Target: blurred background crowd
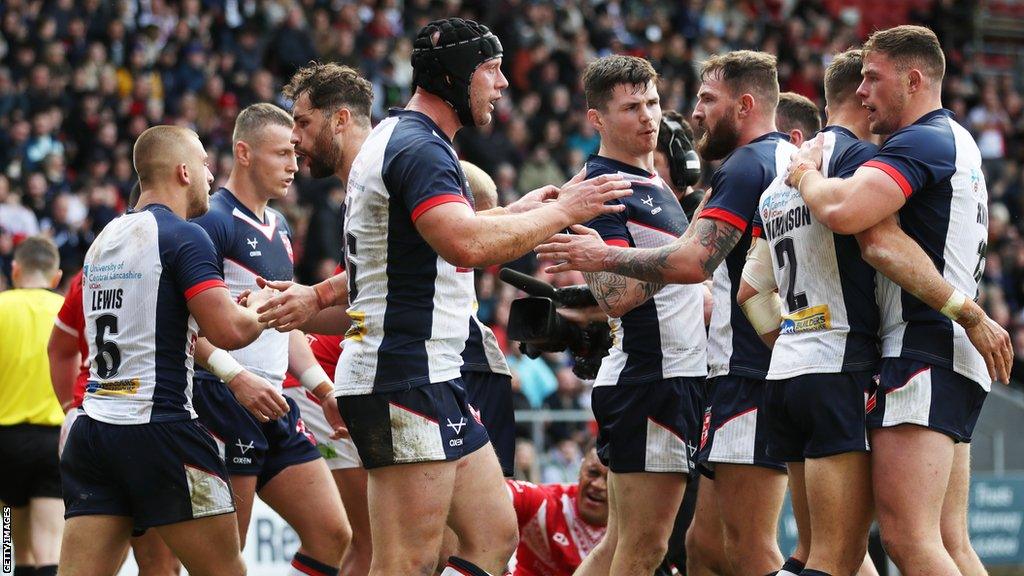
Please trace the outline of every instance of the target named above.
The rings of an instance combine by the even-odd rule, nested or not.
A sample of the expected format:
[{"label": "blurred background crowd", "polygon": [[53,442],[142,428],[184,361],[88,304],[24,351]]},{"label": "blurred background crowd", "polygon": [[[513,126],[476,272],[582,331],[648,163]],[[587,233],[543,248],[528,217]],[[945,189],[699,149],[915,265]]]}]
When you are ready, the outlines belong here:
[{"label": "blurred background crowd", "polygon": [[[351,64],[374,84],[376,119],[411,96],[410,37],[434,17],[457,15],[482,21],[498,34],[504,46],[504,70],[511,84],[489,127],[461,130],[456,142],[460,155],[493,175],[505,203],[541,185],[565,182],[599,146],[598,136],[586,121],[579,74],[592,58],[613,52],[648,57],[660,74],[663,107],[690,115],[698,85],[697,68],[707,55],[735,49],[764,50],[778,55],[781,88],[805,95],[824,108],[822,80],[831,55],[860,43],[873,28],[903,23],[927,24],[937,32],[948,57],[944,101],[976,138],[984,158],[990,199],[990,236],[981,302],[1012,333],[1017,353],[1016,380],[1024,383],[1024,105],[1020,54],[1024,39],[1024,2],[927,0],[545,0],[6,0],[0,4],[0,290],[8,286],[13,245],[25,237],[44,232],[57,242],[66,280],[80,267],[87,248],[104,225],[123,211],[134,180],[130,149],[136,137],[150,125],[170,123],[193,128],[208,147],[218,185],[226,180],[232,164],[230,137],[236,113],[253,102],[272,102],[289,109],[280,89],[296,69],[313,59]],[[527,359],[504,337],[508,308],[516,294],[489,270],[478,273],[479,317],[494,327],[516,373],[517,408],[581,409],[589,403],[588,387],[572,374],[570,359],[563,354]],[[299,280],[313,282],[332,272],[340,258],[342,185],[335,179],[313,180],[303,168],[287,200],[278,206],[290,218]],[[543,481],[574,480],[580,441],[590,433],[587,424],[550,423],[545,429]],[[520,472],[537,459],[526,424],[521,427]],[[584,282],[579,274],[543,278],[561,286]],[[544,276],[528,256],[515,267]]]}]

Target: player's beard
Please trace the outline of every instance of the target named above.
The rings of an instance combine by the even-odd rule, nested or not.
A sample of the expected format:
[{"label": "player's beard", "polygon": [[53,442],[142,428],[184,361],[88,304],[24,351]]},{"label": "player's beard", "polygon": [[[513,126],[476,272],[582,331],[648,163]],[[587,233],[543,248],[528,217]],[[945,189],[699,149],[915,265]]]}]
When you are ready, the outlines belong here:
[{"label": "player's beard", "polygon": [[723,117],[713,129],[706,129],[697,142],[696,147],[701,157],[706,161],[720,160],[737,148],[739,141],[739,128],[735,117]]},{"label": "player's beard", "polygon": [[333,175],[338,164],[338,158],[340,154],[336,148],[332,136],[329,124],[325,122],[317,135],[312,148],[307,157],[311,174],[314,178],[324,178]]},{"label": "player's beard", "polygon": [[201,216],[207,212],[209,208],[209,189],[201,184],[194,184],[189,190],[188,204],[186,212],[186,218],[191,219]]},{"label": "player's beard", "polygon": [[890,105],[884,106],[886,113],[885,117],[881,117],[882,106],[875,109],[876,119],[871,124],[869,128],[872,134],[886,136],[900,129],[899,125],[901,116],[907,101],[907,94],[900,92],[893,95],[893,101]]}]

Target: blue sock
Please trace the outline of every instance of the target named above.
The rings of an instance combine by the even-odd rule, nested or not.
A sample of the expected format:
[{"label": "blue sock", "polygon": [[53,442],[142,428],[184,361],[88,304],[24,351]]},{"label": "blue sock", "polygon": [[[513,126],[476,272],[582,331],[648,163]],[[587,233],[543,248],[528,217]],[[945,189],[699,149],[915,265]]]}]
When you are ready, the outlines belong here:
[{"label": "blue sock", "polygon": [[817,570],[806,568],[800,572],[800,576],[831,576],[829,573]]}]

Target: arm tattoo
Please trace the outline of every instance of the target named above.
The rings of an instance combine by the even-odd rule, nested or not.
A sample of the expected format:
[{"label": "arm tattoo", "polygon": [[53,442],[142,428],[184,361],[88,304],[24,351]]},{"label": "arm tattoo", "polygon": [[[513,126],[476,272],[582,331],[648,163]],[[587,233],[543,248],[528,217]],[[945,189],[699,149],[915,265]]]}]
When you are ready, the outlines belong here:
[{"label": "arm tattoo", "polygon": [[710,277],[725,258],[732,250],[738,242],[742,234],[741,230],[731,225],[722,226],[722,222],[708,217],[697,221],[697,228],[696,235],[699,243],[707,252],[706,256],[701,261],[706,277]]},{"label": "arm tattoo", "polygon": [[612,255],[607,262],[607,271],[654,283],[665,283],[665,272],[674,268],[668,261],[669,256],[680,248],[681,244],[674,243],[655,249],[641,249],[621,250]]},{"label": "arm tattoo", "polygon": [[[682,239],[657,249],[641,249],[619,250],[610,256],[606,262],[608,271],[650,282],[663,284],[668,282],[667,278],[676,268],[669,260],[671,256],[686,246],[688,237],[684,235]],[[731,225],[709,218],[701,218],[692,224],[695,229],[693,236],[705,252],[699,259],[705,278],[710,278],[716,269],[735,246],[742,235],[742,231]]]},{"label": "arm tattoo", "polygon": [[614,310],[620,306],[627,306],[629,310],[645,302],[664,286],[663,285],[630,279],[617,274],[607,272],[583,273],[583,275],[595,298],[606,312]]}]

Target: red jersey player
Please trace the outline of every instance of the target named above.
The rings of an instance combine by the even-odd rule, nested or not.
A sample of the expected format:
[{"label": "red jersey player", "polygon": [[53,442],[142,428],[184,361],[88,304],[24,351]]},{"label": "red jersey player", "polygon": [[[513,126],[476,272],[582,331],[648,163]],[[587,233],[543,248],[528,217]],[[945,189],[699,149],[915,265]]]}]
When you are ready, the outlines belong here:
[{"label": "red jersey player", "polygon": [[595,449],[590,447],[583,458],[578,484],[553,484],[537,485],[527,482],[507,480],[518,520],[520,539],[511,570],[512,576],[570,576],[583,560],[605,535],[608,516],[607,487],[606,483],[608,470],[599,460]]}]

